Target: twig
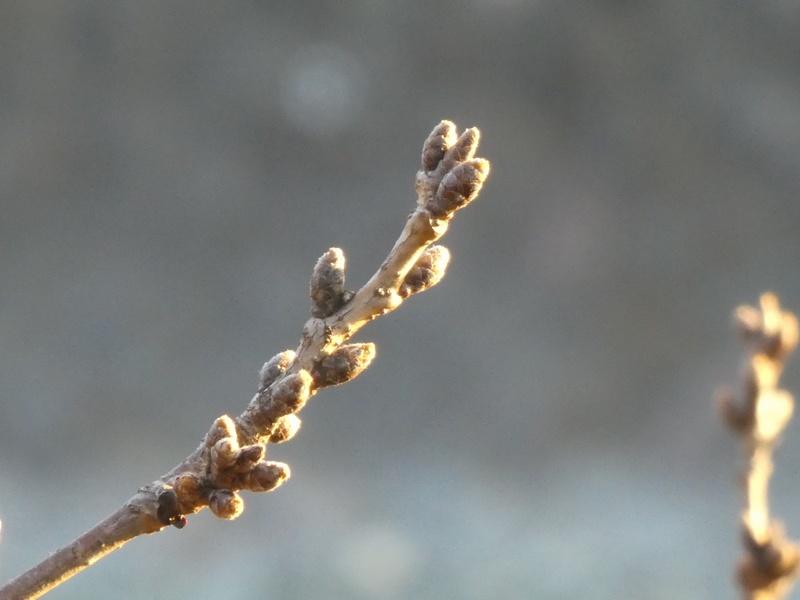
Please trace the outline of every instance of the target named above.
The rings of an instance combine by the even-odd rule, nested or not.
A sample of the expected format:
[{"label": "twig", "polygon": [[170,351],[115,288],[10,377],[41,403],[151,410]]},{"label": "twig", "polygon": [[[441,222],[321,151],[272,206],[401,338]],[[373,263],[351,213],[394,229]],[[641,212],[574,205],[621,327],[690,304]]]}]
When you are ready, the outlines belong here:
[{"label": "twig", "polygon": [[425,140],[422,155],[422,170],[416,175],[417,207],[409,217],[397,242],[372,278],[355,294],[344,289],[345,258],[341,250],[332,247],[318,261],[311,278],[312,317],[305,324],[298,350],[279,353],[263,366],[257,393],[242,414],[235,418],[224,415],[215,420],[200,446],[170,472],[143,487],[119,510],[66,546],[0,589],[0,600],[24,600],[38,597],[137,536],[157,532],[168,526],[185,527],[187,516],[208,506],[217,517],[233,520],[244,510],[239,490],[270,492],[290,477],[288,465],[264,460],[267,443],[280,443],[293,437],[301,423],[296,415],[318,390],[352,380],[368,366],[376,354],[373,343],[345,343],[367,322],[395,309],[408,297],[436,285],[444,275],[450,253],[442,246],[430,246],[444,234],[455,212],[475,199],[489,173],[489,162],[474,156],[479,142],[478,128],[467,129],[458,137],[454,123],[443,120]]},{"label": "twig", "polygon": [[785,361],[798,344],[798,321],[792,313],[781,311],[778,298],[769,292],[760,297],[760,309],[749,306],[739,307],[735,313],[735,324],[747,348],[741,380],[741,390],[737,396],[728,390],[719,391],[717,400],[721,416],[726,424],[740,436],[746,464],[742,478],[745,499],[741,523],[744,553],[737,567],[737,577],[745,600],[777,600],[788,595],[800,568],[800,549],[797,544],[786,539],[781,522],[770,520],[768,502],[768,483],[773,470],[772,454],[781,434],[792,416],[794,400],[791,394],[777,387]]}]

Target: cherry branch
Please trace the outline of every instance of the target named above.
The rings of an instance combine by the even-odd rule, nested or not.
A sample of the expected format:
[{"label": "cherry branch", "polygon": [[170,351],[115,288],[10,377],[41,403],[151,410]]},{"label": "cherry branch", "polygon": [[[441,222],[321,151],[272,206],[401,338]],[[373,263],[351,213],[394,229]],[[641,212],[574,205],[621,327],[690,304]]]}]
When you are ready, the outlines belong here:
[{"label": "cherry branch", "polygon": [[416,176],[417,204],[393,248],[370,280],[356,292],[345,290],[345,258],[341,250],[333,247],[320,257],[313,271],[310,286],[312,317],[306,322],[298,349],[281,352],[262,367],[257,392],[239,417],[222,416],[216,419],[197,449],[168,473],[139,489],[135,495],[109,517],[0,589],[0,600],[25,600],[39,597],[138,535],[155,533],[169,526],[184,528],[188,516],[208,507],[219,518],[234,519],[242,513],[244,504],[239,491],[268,492],[282,484],[291,475],[287,464],[265,460],[267,444],[287,441],[297,433],[300,425],[298,414],[310,397],[324,387],[342,384],[358,376],[375,358],[375,346],[370,343],[345,343],[366,323],[397,308],[404,300],[437,284],[444,275],[450,256],[445,247],[430,245],[444,235],[455,212],[476,198],[489,172],[489,161],[474,157],[479,140],[478,128],[467,129],[459,136],[453,123],[443,120],[424,141],[421,169]]},{"label": "cherry branch", "polygon": [[729,428],[739,435],[746,464],[742,477],[745,499],[741,525],[744,553],[737,566],[737,577],[745,600],[778,600],[788,594],[800,568],[800,549],[796,543],[788,540],[779,521],[772,520],[769,514],[768,487],[773,470],[772,454],[782,432],[792,416],[794,401],[790,393],[777,387],[785,361],[796,348],[798,341],[798,321],[792,313],[782,311],[776,296],[766,292],[760,299],[760,308],[741,306],[735,312],[736,327],[747,349],[744,357],[740,391],[736,394],[727,389],[718,392],[718,405],[722,419]]}]

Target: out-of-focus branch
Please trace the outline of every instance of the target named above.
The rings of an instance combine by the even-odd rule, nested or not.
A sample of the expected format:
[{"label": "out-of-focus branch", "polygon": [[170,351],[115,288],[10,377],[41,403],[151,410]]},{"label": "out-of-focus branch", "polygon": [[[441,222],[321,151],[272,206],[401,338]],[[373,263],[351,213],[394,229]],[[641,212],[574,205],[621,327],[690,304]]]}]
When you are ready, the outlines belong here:
[{"label": "out-of-focus branch", "polygon": [[198,448],[170,472],[142,487],[124,506],[90,530],[0,589],[0,600],[27,600],[40,596],[138,535],[157,532],[171,525],[181,529],[187,523],[186,517],[208,506],[217,517],[233,520],[244,510],[240,491],[266,492],[275,489],[289,477],[288,465],[265,460],[267,443],[282,443],[295,435],[301,423],[297,415],[311,396],[324,387],[345,383],[360,374],[376,356],[372,343],[346,343],[365,323],[398,307],[406,298],[434,286],[443,276],[450,257],[446,248],[430,245],[444,235],[455,212],[476,198],[489,172],[489,162],[474,156],[479,142],[479,130],[471,127],[458,136],[453,122],[443,121],[430,134],[423,145],[422,168],[416,176],[417,207],[409,217],[398,240],[372,278],[355,293],[344,288],[345,259],[341,249],[331,248],[319,259],[313,271],[310,287],[312,315],[303,328],[299,347],[276,355],[261,368],[258,391],[242,414],[234,418],[224,415],[215,420]]},{"label": "out-of-focus branch", "polygon": [[781,523],[770,519],[768,501],[768,485],[773,469],[772,454],[782,432],[792,416],[794,400],[791,394],[776,387],[786,359],[794,351],[798,341],[798,321],[793,314],[782,310],[775,294],[765,293],[760,297],[760,308],[741,306],[734,312],[735,324],[746,348],[739,391],[720,390],[717,400],[722,419],[740,438],[745,461],[742,483],[744,487],[744,509],[741,522],[744,553],[737,568],[737,577],[745,600],[778,600],[788,593],[800,569],[800,548],[785,537]]}]

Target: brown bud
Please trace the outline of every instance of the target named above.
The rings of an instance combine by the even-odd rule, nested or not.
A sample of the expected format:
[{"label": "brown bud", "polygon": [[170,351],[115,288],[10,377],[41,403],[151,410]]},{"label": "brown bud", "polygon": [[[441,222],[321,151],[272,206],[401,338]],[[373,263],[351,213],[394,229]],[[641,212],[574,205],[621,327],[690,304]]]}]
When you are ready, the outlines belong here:
[{"label": "brown bud", "polygon": [[456,141],[456,125],[450,121],[443,120],[432,131],[424,143],[422,154],[422,167],[424,171],[429,172],[434,170],[439,164],[447,151]]},{"label": "brown bud", "polygon": [[259,373],[260,377],[259,384],[259,391],[263,391],[285,372],[287,368],[295,358],[295,352],[292,350],[287,350],[276,355],[263,365]]},{"label": "brown bud", "polygon": [[276,424],[275,428],[270,435],[269,442],[275,444],[280,444],[293,438],[301,427],[301,419],[295,414],[288,414],[280,419]]},{"label": "brown bud", "polygon": [[218,441],[211,450],[211,457],[214,464],[218,469],[224,469],[235,463],[239,453],[239,446],[235,439],[231,438],[225,438]]},{"label": "brown bud", "polygon": [[205,442],[206,446],[211,447],[215,445],[220,440],[224,438],[236,438],[236,429],[233,419],[227,415],[222,415],[215,420],[207,434],[206,433]]},{"label": "brown bud", "polygon": [[476,128],[469,128],[464,130],[453,145],[447,152],[444,158],[446,164],[451,164],[459,163],[473,159],[480,139],[480,131]]},{"label": "brown bud", "polygon": [[229,490],[214,490],[209,496],[209,508],[217,517],[230,520],[234,519],[240,515],[244,509],[244,502],[238,494]]},{"label": "brown bud", "polygon": [[465,206],[477,196],[490,170],[490,163],[484,159],[472,159],[466,162],[458,164],[449,172],[443,178],[434,197],[430,199],[427,206],[433,215],[437,217],[449,216],[457,210]]},{"label": "brown bud", "polygon": [[272,395],[269,407],[270,412],[274,412],[276,417],[300,411],[309,398],[312,379],[309,373],[305,370],[301,370],[297,373],[288,375],[276,385]]},{"label": "brown bud", "polygon": [[405,299],[411,295],[425,290],[437,284],[443,278],[450,259],[450,254],[446,247],[435,245],[426,249],[406,276],[398,291],[399,296]]},{"label": "brown bud", "polygon": [[236,472],[242,473],[250,471],[264,458],[266,451],[264,445],[258,444],[254,444],[242,448],[238,454],[234,468]]},{"label": "brown bud", "polygon": [[268,492],[273,490],[279,486],[289,478],[290,474],[290,469],[285,463],[277,462],[263,462],[258,464],[255,468],[244,477],[243,484],[243,488],[255,492]]},{"label": "brown bud", "polygon": [[344,287],[345,277],[345,256],[340,248],[331,248],[319,258],[314,268],[310,284],[310,295],[312,302],[312,316],[319,318],[325,318],[337,312],[353,294],[346,292]]},{"label": "brown bud", "polygon": [[195,474],[189,472],[185,472],[178,475],[174,480],[173,487],[178,497],[179,501],[186,503],[192,503],[201,495],[201,483],[199,479]]},{"label": "brown bud", "polygon": [[312,373],[314,384],[318,387],[323,387],[341,384],[351,380],[360,374],[363,370],[367,368],[374,358],[376,353],[375,345],[371,343],[355,343],[341,346],[319,361]]}]

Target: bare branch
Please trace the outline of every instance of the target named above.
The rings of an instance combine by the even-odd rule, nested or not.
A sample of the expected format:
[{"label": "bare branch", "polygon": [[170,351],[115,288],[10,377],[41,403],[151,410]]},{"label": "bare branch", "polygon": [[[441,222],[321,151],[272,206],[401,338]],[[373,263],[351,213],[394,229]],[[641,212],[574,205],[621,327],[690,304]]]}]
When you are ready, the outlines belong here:
[{"label": "bare branch", "polygon": [[215,420],[198,449],[168,473],[141,488],[123,507],[95,527],[0,589],[0,600],[26,600],[40,596],[136,536],[157,532],[170,525],[181,528],[187,524],[186,517],[208,506],[218,518],[235,519],[245,507],[239,491],[272,491],[290,476],[288,465],[265,460],[265,444],[285,442],[298,432],[300,424],[297,414],[315,393],[325,387],[344,383],[358,376],[375,358],[374,344],[345,344],[350,337],[369,321],[398,307],[405,299],[436,284],[444,274],[450,256],[445,248],[430,245],[444,234],[455,212],[476,198],[489,172],[489,162],[474,156],[480,136],[477,128],[467,129],[458,137],[454,123],[443,120],[423,143],[422,169],[416,177],[417,207],[409,217],[397,242],[372,278],[355,293],[344,290],[344,252],[333,247],[320,258],[313,272],[310,285],[312,317],[306,322],[297,351],[287,350],[275,356],[262,367],[257,393],[242,414],[235,418],[224,415]]},{"label": "bare branch", "polygon": [[781,434],[791,417],[794,403],[792,395],[776,387],[786,359],[794,351],[798,341],[798,321],[792,313],[781,311],[777,296],[766,292],[760,299],[760,309],[749,306],[739,307],[735,313],[735,324],[747,348],[741,378],[741,391],[737,394],[725,389],[718,393],[717,401],[722,420],[740,436],[746,464],[742,479],[745,490],[745,505],[741,522],[744,553],[737,568],[737,575],[745,600],[778,600],[788,594],[800,569],[800,549],[797,544],[786,539],[781,522],[770,520],[768,501],[768,484],[773,471],[772,454]]}]

